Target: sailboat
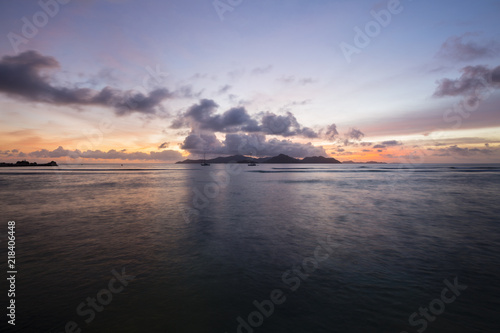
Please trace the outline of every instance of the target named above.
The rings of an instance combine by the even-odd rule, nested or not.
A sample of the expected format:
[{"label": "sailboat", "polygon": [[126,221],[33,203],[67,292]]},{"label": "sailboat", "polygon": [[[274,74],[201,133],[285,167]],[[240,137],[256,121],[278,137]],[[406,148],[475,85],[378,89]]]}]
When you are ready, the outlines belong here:
[{"label": "sailboat", "polygon": [[[248,166],[256,166],[257,165],[255,161],[251,160],[248,162]],[[249,155],[254,155],[252,154],[251,154]]]},{"label": "sailboat", "polygon": [[203,163],[202,161],[201,166],[210,166],[210,163],[207,163],[205,157],[205,152],[204,154]]}]

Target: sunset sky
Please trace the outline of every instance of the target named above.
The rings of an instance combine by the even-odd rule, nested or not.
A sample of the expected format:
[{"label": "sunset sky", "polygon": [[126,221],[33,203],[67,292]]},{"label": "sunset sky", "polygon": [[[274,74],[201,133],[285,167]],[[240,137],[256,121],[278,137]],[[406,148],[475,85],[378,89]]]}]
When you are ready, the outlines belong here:
[{"label": "sunset sky", "polygon": [[340,160],[430,163],[500,162],[500,2],[495,0],[473,1],[391,0],[387,1],[307,0],[247,0],[93,1],[43,0],[39,1],[2,1],[0,5],[0,113],[0,162],[26,160],[41,162],[55,160],[62,163],[131,162],[175,162],[189,157],[233,155],[273,156],[282,153],[297,157],[320,155],[334,157]]}]

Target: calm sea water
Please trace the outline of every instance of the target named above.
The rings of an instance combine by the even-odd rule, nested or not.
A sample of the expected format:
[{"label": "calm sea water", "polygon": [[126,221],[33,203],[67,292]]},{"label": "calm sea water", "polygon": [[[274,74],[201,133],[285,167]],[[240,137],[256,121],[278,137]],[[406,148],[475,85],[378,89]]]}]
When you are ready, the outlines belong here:
[{"label": "calm sea water", "polygon": [[[6,257],[7,220],[15,220],[17,241],[16,328],[9,331],[30,332],[64,332],[68,322],[74,322],[84,332],[401,332],[499,332],[500,289],[498,279],[500,275],[500,165],[423,165],[403,168],[397,165],[260,165],[256,167],[217,165],[118,165],[72,165],[55,168],[0,168],[0,188],[2,256]],[[447,302],[441,300],[446,280],[463,288],[455,293],[444,291]],[[133,276],[125,285],[114,279],[113,271]],[[430,307],[427,317],[418,311]],[[94,310],[87,302],[97,299]],[[6,305],[7,298],[2,291],[2,305]],[[414,312],[413,325],[408,320]]]}]

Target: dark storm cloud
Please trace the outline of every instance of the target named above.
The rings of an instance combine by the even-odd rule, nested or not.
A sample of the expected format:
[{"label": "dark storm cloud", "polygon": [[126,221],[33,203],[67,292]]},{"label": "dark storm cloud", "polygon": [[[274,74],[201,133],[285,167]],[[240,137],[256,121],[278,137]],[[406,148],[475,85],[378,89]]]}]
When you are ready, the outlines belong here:
[{"label": "dark storm cloud", "polygon": [[174,97],[172,93],[163,88],[157,89],[145,94],[141,92],[130,90],[124,91],[106,87],[99,91],[87,88],[63,87],[54,86],[46,72],[59,68],[59,63],[54,57],[44,56],[35,51],[27,51],[14,56],[4,56],[0,61],[0,91],[13,97],[21,98],[31,101],[49,103],[60,105],[94,105],[114,108],[116,115],[124,115],[136,112],[150,115],[159,113],[162,109],[160,104],[163,100]]},{"label": "dark storm cloud", "polygon": [[482,58],[491,57],[497,55],[500,50],[499,44],[495,41],[491,41],[482,44],[469,40],[469,37],[478,36],[478,34],[471,33],[467,33],[461,36],[453,36],[447,39],[442,45],[438,53],[438,57],[460,61],[470,61]]}]

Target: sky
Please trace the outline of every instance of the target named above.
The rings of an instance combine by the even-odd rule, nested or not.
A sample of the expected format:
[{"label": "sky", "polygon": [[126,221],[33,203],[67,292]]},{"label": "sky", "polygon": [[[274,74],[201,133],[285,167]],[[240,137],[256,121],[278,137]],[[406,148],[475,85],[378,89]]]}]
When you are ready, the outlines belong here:
[{"label": "sky", "polygon": [[0,162],[13,162],[23,159],[40,162],[54,160],[60,163],[102,163],[173,162],[189,158],[212,157],[239,154],[258,157],[285,154],[298,158],[322,155],[344,161],[374,161],[409,164],[426,163],[500,163],[500,1],[470,1],[390,0],[386,1],[326,0],[205,0],[129,1],[26,0],[0,2]]}]

